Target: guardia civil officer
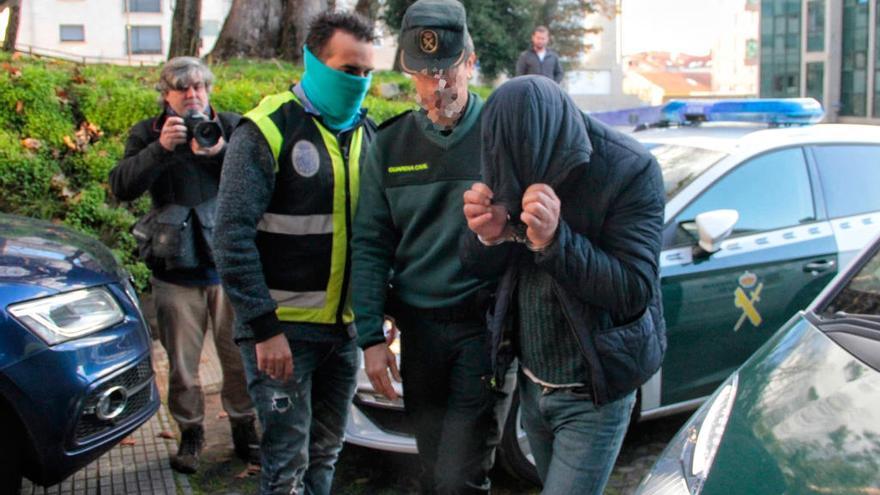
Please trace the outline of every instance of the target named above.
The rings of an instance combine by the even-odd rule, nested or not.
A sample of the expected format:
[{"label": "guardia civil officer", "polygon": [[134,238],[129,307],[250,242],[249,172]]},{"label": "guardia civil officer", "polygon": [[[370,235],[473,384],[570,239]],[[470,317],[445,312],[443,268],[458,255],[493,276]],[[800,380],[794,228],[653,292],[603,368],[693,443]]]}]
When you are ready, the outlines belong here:
[{"label": "guardia civil officer", "polygon": [[[504,392],[493,390],[488,360],[485,353],[486,329],[484,318],[489,284],[463,270],[457,254],[458,238],[466,224],[461,213],[461,196],[479,176],[480,117],[483,101],[467,89],[476,58],[466,22],[465,9],[456,0],[419,0],[407,9],[402,24],[400,65],[412,76],[421,110],[403,113],[382,125],[365,164],[352,244],[353,260],[352,284],[359,345],[364,349],[365,369],[374,388],[391,400],[398,397],[391,380],[402,377],[406,412],[414,426],[423,474],[424,493],[488,493],[490,485],[487,475],[505,412]],[[383,314],[393,315],[402,335],[401,374],[383,335]]]}]

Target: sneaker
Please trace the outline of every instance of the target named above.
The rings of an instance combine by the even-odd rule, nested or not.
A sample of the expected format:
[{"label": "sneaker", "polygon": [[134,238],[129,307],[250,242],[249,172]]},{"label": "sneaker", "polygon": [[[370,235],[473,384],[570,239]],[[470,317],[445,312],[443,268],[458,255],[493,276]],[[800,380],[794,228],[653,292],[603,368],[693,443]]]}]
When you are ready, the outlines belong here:
[{"label": "sneaker", "polygon": [[260,441],[257,434],[253,418],[237,421],[231,421],[232,436],[235,454],[242,460],[251,464],[256,465],[260,465]]},{"label": "sneaker", "polygon": [[170,462],[172,468],[177,471],[186,474],[192,474],[196,472],[198,468],[200,454],[204,446],[204,430],[202,426],[194,426],[183,431],[177,454],[173,456]]}]

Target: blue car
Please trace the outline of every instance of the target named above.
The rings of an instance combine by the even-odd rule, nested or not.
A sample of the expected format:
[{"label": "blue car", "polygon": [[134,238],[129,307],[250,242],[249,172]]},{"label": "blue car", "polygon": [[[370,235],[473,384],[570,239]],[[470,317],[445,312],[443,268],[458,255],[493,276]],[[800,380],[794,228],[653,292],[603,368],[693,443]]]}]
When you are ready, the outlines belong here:
[{"label": "blue car", "polygon": [[21,217],[0,214],[0,432],[0,493],[17,493],[23,476],[43,486],[57,483],[100,456],[155,414],[160,404],[150,358],[151,338],[127,273],[121,268],[107,248],[95,240],[60,226]]}]

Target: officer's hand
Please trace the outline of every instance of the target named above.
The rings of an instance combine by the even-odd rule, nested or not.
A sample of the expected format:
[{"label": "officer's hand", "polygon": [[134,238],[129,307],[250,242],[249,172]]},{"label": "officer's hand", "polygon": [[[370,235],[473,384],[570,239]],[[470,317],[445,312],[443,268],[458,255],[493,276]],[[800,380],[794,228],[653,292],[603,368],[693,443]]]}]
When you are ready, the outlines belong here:
[{"label": "officer's hand", "polygon": [[293,374],[293,360],[292,355],[288,341],[285,335],[282,333],[256,344],[256,354],[258,369],[267,374],[272,378],[283,382],[288,380]]},{"label": "officer's hand", "polygon": [[560,207],[560,201],[551,187],[545,184],[533,184],[527,188],[523,195],[522,204],[523,211],[520,217],[521,221],[527,226],[526,234],[534,248],[539,249],[547,245],[553,240],[558,226]]},{"label": "officer's hand", "polygon": [[221,136],[216,144],[210,148],[202,148],[194,138],[190,144],[192,150],[195,155],[204,156],[214,156],[221,152],[226,143],[222,136]]},{"label": "officer's hand", "polygon": [[183,119],[176,116],[168,116],[161,130],[159,141],[161,146],[168,151],[173,151],[175,147],[186,142],[186,138],[187,134]]},{"label": "officer's hand", "polygon": [[383,395],[390,400],[396,400],[398,396],[392,385],[388,371],[389,369],[395,381],[402,382],[397,366],[396,359],[386,343],[380,343],[364,349],[364,363],[365,371],[375,391]]},{"label": "officer's hand", "polygon": [[508,212],[504,205],[492,204],[493,192],[488,186],[482,183],[476,183],[463,194],[464,204],[463,210],[469,228],[485,242],[490,243],[495,241],[504,233],[508,218]]}]

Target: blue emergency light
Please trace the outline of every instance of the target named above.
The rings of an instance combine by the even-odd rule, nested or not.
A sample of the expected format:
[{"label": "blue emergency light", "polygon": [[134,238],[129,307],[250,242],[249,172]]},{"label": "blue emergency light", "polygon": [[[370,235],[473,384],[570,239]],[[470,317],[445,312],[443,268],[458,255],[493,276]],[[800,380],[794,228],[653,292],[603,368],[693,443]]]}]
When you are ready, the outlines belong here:
[{"label": "blue emergency light", "polygon": [[685,124],[707,121],[764,123],[773,126],[804,125],[819,123],[824,116],[824,111],[820,103],[812,98],[778,98],[776,99],[741,99],[719,100],[672,100],[661,109],[662,118],[671,123]]}]

